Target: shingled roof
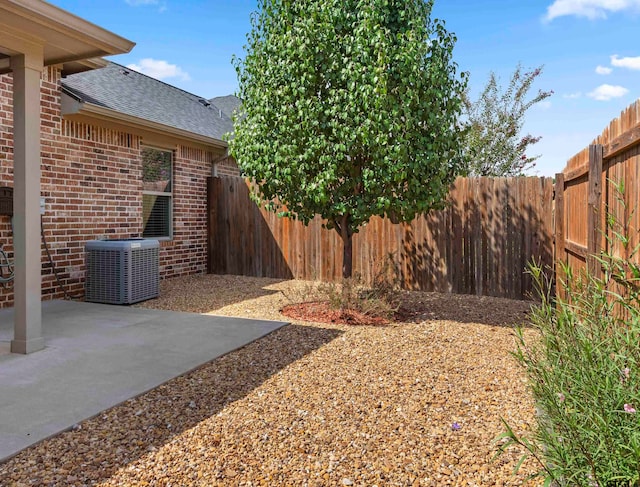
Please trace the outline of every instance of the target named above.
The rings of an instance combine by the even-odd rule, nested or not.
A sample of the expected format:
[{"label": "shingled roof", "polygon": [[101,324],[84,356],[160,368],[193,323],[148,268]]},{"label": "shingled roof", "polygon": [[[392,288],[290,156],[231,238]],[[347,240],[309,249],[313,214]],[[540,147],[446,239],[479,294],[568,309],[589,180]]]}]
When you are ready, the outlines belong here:
[{"label": "shingled roof", "polygon": [[110,61],[106,67],[71,75],[62,79],[63,91],[80,101],[116,111],[128,115],[214,139],[223,140],[223,136],[233,130],[232,121],[225,111],[205,99]]},{"label": "shingled roof", "polygon": [[209,103],[210,102],[221,110],[225,114],[230,118],[232,118],[232,114],[240,107],[241,103],[240,99],[234,95],[228,95],[226,96],[221,96],[209,99]]}]

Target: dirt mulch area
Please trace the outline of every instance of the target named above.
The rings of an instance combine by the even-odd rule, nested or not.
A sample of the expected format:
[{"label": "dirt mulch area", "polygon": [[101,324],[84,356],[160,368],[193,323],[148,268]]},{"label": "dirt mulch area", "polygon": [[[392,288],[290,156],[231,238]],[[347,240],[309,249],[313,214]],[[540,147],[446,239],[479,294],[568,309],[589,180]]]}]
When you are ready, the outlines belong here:
[{"label": "dirt mulch area", "polygon": [[[526,461],[518,477],[510,474],[520,454],[512,451],[491,464],[494,451],[493,438],[502,431],[501,416],[519,432],[530,431],[535,413],[521,371],[508,353],[514,348],[512,324],[524,321],[530,303],[500,299],[421,293],[404,293],[405,322],[379,326],[356,326],[295,321],[262,339],[108,411],[30,449],[0,465],[0,485],[201,486],[345,486],[439,486],[443,485],[492,486],[522,485],[535,466]],[[280,309],[305,293],[306,282],[207,275],[163,281],[160,299],[141,304],[146,307],[283,320]],[[535,339],[531,329],[524,332]]]},{"label": "dirt mulch area", "polygon": [[390,320],[383,317],[365,314],[356,310],[348,309],[342,310],[332,309],[328,302],[314,301],[287,305],[280,310],[285,317],[295,320],[301,320],[309,322],[313,322],[348,325],[367,325],[372,326],[389,324]]}]

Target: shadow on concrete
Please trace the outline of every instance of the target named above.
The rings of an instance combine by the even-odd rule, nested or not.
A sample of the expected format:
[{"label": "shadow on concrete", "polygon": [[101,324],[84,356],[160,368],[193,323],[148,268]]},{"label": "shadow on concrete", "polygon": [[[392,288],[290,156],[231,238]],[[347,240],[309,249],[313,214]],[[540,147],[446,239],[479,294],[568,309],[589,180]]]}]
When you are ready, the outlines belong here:
[{"label": "shadow on concrete", "polygon": [[[245,397],[280,370],[338,337],[342,332],[338,330],[294,325],[288,325],[240,349],[221,357],[142,395],[121,404],[83,422],[74,429],[67,431],[27,449],[0,466],[0,479],[13,477],[29,478],[32,485],[67,485],[68,479],[74,479],[72,483],[76,485],[94,484],[108,479],[118,470],[161,447],[185,431],[214,416],[230,404]],[[65,469],[60,479],[42,478],[43,463]],[[47,476],[53,470],[49,466]]]}]

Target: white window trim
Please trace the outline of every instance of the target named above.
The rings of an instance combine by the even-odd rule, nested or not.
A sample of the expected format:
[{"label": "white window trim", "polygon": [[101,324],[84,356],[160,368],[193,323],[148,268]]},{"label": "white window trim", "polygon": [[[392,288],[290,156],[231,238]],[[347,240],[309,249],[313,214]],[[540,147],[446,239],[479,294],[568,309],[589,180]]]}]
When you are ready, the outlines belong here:
[{"label": "white window trim", "polygon": [[[169,209],[169,235],[161,237],[144,237],[160,241],[172,241],[174,237],[174,224],[173,217],[174,213],[173,208],[174,202],[174,198],[173,194],[175,181],[174,176],[174,165],[176,150],[171,148],[140,144],[140,155],[146,149],[150,149],[165,152],[169,152],[171,155],[171,167],[170,171],[171,179],[171,191],[169,192],[148,191],[143,188],[142,195],[161,196],[168,196],[170,200]],[[144,221],[143,224],[141,235],[144,235]],[[144,163],[141,159],[142,165]]]}]

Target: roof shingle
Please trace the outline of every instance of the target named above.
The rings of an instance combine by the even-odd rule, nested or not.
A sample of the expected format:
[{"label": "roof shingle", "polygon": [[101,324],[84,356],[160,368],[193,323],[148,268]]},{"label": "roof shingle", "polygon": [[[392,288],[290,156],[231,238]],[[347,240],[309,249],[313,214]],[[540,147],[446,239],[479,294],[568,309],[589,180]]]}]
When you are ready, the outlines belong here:
[{"label": "roof shingle", "polygon": [[106,67],[71,75],[62,80],[63,89],[82,101],[113,110],[125,114],[222,141],[224,135],[233,131],[233,124],[226,111],[207,100],[110,61]]},{"label": "roof shingle", "polygon": [[210,102],[220,109],[221,109],[224,114],[226,114],[231,120],[233,112],[239,108],[241,104],[241,100],[234,95],[228,95],[226,96],[221,96],[209,99],[209,103]]}]

